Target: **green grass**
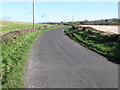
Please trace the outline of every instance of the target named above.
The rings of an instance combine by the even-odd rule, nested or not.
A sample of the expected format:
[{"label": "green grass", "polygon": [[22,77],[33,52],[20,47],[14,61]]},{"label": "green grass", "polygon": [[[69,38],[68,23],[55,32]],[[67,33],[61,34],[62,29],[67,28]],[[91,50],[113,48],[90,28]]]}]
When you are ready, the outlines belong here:
[{"label": "green grass", "polygon": [[24,69],[27,63],[27,60],[29,52],[32,46],[34,41],[35,41],[38,36],[39,35],[40,35],[46,31],[51,30],[49,29],[57,28],[55,27],[51,27],[51,28],[40,30],[30,32],[18,35],[19,36],[8,38],[10,39],[4,39],[6,40],[2,41],[2,63],[0,63],[2,67],[0,68],[0,72],[2,76],[2,87],[5,88],[22,88],[26,87],[24,85]]},{"label": "green grass", "polygon": [[[7,26],[0,27],[0,35],[2,35],[8,32],[22,29],[28,28],[32,28],[33,24],[32,23],[28,23],[15,21],[10,21],[0,20],[0,25],[5,25]],[[48,24],[40,24],[36,23],[35,26],[36,27],[45,26],[46,25],[50,25]]]},{"label": "green grass", "polygon": [[102,36],[99,34],[92,34],[88,32],[80,30],[73,29],[72,27],[65,29],[65,31],[64,31],[66,35],[70,37],[72,39],[85,47],[90,49],[106,57],[111,61],[117,63],[119,63],[120,61],[120,57],[119,59],[120,53],[120,43],[119,41],[111,40],[109,38]]}]

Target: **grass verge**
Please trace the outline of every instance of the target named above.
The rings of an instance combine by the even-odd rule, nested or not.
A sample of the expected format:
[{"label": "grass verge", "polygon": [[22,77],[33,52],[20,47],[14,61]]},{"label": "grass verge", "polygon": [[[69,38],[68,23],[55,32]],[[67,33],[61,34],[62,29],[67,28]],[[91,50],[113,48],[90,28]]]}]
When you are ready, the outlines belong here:
[{"label": "grass verge", "polygon": [[37,36],[42,34],[44,32],[55,28],[57,27],[51,27],[51,28],[40,30],[30,32],[18,35],[19,36],[13,37],[12,37],[3,41],[2,42],[2,63],[0,63],[2,67],[0,68],[0,72],[2,76],[2,88],[24,88],[24,69],[26,65],[28,55],[31,48],[33,44],[33,43],[37,37]]},{"label": "grass verge", "polygon": [[92,34],[86,31],[78,30],[74,29],[71,27],[69,28],[68,28],[64,30],[65,34],[75,41],[87,48],[92,50],[108,58],[109,61],[119,64],[118,63],[120,64],[120,57],[119,59],[120,53],[120,43],[119,41],[111,40],[109,38],[101,36],[100,34]]}]

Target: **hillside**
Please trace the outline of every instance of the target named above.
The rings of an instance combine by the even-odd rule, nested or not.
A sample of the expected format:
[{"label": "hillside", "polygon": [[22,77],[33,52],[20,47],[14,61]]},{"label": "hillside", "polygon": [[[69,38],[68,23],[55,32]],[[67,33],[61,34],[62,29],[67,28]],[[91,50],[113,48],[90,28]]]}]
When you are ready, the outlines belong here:
[{"label": "hillside", "polygon": [[[2,35],[8,32],[12,31],[19,30],[27,28],[32,28],[33,26],[33,24],[32,23],[24,22],[14,21],[0,20],[0,35]],[[44,26],[45,25],[49,25],[47,24],[41,24],[35,23],[35,27]]]}]

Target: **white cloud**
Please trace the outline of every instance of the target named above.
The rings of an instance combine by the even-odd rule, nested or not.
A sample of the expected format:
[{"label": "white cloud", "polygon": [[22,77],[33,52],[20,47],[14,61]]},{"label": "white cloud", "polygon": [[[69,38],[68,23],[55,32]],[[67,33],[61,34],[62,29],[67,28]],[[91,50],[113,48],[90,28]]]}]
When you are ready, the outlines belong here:
[{"label": "white cloud", "polygon": [[1,17],[0,20],[10,20],[14,17],[6,16],[5,17]]},{"label": "white cloud", "polygon": [[43,18],[47,16],[46,14],[45,14],[40,17]]}]

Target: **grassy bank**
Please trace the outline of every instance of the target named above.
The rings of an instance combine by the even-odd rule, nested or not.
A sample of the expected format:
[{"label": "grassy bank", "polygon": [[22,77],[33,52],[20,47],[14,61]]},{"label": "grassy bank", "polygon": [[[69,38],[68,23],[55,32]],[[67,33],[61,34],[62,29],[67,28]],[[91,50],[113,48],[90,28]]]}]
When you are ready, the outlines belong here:
[{"label": "grassy bank", "polygon": [[37,36],[42,34],[42,33],[51,29],[55,28],[56,27],[52,27],[47,29],[42,30],[34,31],[18,35],[19,36],[13,37],[12,37],[3,41],[2,42],[2,62],[0,66],[2,66],[0,74],[1,73],[2,75],[2,87],[5,88],[24,88],[24,68],[26,64],[28,55],[31,48],[33,44],[33,43],[37,37]]},{"label": "grassy bank", "polygon": [[102,36],[99,34],[98,33],[94,34],[90,33],[86,31],[73,29],[72,27],[65,29],[65,34],[75,41],[87,48],[92,50],[108,58],[108,60],[113,62],[116,63],[120,63],[120,57],[119,59],[120,53],[120,42],[119,42],[115,40],[111,40],[107,37]]},{"label": "grassy bank", "polygon": [[[31,23],[24,22],[12,21],[0,20],[0,25],[2,25],[0,28],[0,35],[1,35],[8,32],[22,29],[28,28],[32,28],[33,24]],[[35,27],[45,26],[46,25],[50,25],[48,24],[37,24],[36,22]]]}]

